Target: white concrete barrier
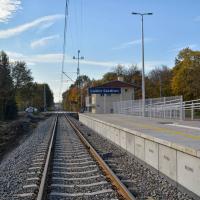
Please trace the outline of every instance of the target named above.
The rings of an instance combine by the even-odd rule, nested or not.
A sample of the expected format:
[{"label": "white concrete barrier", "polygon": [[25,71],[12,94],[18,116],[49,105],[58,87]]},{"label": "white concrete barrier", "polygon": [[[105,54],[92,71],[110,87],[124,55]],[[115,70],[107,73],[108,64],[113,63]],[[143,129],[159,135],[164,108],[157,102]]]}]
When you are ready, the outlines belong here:
[{"label": "white concrete barrier", "polygon": [[145,140],[145,154],[144,152],[145,158],[145,162],[153,167],[158,170],[158,159],[159,155],[158,148],[158,143],[153,142],[148,140]]},{"label": "white concrete barrier", "polygon": [[[135,137],[135,156],[144,161],[145,155],[145,151],[144,138],[143,138],[136,136]],[[132,137],[134,137],[133,135]]]},{"label": "white concrete barrier", "polygon": [[163,145],[159,145],[159,171],[166,175],[170,178],[175,181],[177,181],[177,170],[176,160],[177,162],[176,150],[173,149]]},{"label": "white concrete barrier", "polygon": [[200,159],[196,158],[182,152],[178,151],[177,154],[177,181],[182,185],[195,193],[200,196]]},{"label": "white concrete barrier", "polygon": [[126,132],[122,130],[119,131],[119,136],[120,140],[119,143],[120,141],[120,145],[125,151],[126,149]]},{"label": "white concrete barrier", "polygon": [[133,135],[127,132],[126,135],[126,150],[130,153],[134,155],[135,155],[135,137],[131,136]]},{"label": "white concrete barrier", "polygon": [[190,191],[195,195],[200,197],[200,153],[193,149],[181,146],[174,143],[150,136],[143,133],[117,126],[83,114],[79,114],[79,120],[84,124],[98,133],[104,137],[110,140],[121,147],[125,150],[159,171],[171,179]]}]

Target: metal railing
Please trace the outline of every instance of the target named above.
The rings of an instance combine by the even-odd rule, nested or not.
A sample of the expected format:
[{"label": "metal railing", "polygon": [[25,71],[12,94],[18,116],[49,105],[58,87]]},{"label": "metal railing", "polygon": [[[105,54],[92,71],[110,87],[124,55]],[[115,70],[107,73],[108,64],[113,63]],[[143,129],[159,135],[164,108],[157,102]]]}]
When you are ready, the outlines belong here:
[{"label": "metal railing", "polygon": [[196,99],[196,100],[187,101],[183,102],[183,106],[184,114],[185,114],[184,117],[186,119],[190,118],[192,120],[199,118],[200,118],[200,99]]},{"label": "metal railing", "polygon": [[[154,118],[175,119],[180,119],[178,120],[186,119],[190,118],[192,120],[196,119],[198,116],[200,119],[200,99],[188,101],[183,101],[183,97],[181,96],[174,96],[172,97],[166,97],[150,99],[146,99],[145,102],[145,117]],[[142,112],[143,108],[142,100],[129,100],[127,101],[123,101],[115,102],[113,103],[113,107],[114,113],[122,114],[126,114],[138,116],[142,116]]]}]

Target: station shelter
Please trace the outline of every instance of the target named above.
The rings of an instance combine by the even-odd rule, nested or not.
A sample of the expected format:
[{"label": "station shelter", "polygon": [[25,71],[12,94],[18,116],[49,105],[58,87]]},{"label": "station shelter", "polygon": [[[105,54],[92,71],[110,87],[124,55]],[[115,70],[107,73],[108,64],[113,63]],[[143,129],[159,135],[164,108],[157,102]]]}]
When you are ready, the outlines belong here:
[{"label": "station shelter", "polygon": [[111,81],[95,87],[88,88],[88,95],[85,100],[86,104],[86,111],[89,112],[98,114],[113,113],[113,103],[115,102],[129,100],[134,100],[134,85],[126,82],[124,82],[123,77],[118,77],[118,79],[113,81]]}]

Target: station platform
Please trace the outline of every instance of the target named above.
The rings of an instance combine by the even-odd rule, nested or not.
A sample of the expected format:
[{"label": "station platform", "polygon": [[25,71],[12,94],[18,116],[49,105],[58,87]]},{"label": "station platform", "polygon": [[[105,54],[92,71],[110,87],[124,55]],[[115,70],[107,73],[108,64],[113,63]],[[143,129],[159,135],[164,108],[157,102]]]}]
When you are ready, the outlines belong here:
[{"label": "station platform", "polygon": [[[99,120],[104,121],[106,122],[126,129],[138,131],[139,133],[143,133],[150,136],[173,143],[173,147],[178,148],[182,145],[182,149],[184,152],[184,147],[186,147],[185,149],[188,154],[188,148],[195,149],[193,150],[200,151],[200,121],[178,121],[163,119],[157,119],[153,118],[151,119],[147,118],[128,115],[116,114],[92,114],[88,113],[86,115]],[[199,153],[197,152],[194,154],[196,155]],[[172,146],[171,143],[170,146]]]},{"label": "station platform", "polygon": [[99,114],[81,113],[79,116],[79,120],[84,124],[105,138],[109,140],[151,167],[155,168],[159,173],[164,175],[181,188],[190,192],[194,195],[194,199],[200,199],[200,125],[199,121],[179,121],[139,117],[129,115],[115,114]]}]

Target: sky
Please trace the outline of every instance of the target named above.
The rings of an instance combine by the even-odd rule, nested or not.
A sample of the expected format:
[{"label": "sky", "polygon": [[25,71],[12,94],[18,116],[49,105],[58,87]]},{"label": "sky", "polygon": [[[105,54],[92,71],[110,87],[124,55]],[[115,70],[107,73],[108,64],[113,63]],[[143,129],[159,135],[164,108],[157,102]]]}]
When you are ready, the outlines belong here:
[{"label": "sky", "polygon": [[[166,65],[173,68],[175,58],[180,50],[187,47],[197,51],[200,47],[200,0],[194,0],[130,0],[69,0],[66,37],[66,49],[64,69],[65,73],[75,81],[76,77],[77,61],[72,59],[80,48],[81,54],[85,59],[80,61],[80,73],[87,75],[91,78],[98,79],[105,73],[112,70],[118,63],[128,67],[135,63],[141,70],[141,17],[130,13],[135,12],[153,12],[153,16],[144,16],[144,23],[145,61],[145,72],[146,74],[155,67]],[[20,60],[26,62],[36,82],[49,84],[54,94],[55,103],[61,100],[61,93],[67,89],[72,82],[64,75],[62,85],[61,82],[62,61],[63,53],[64,18],[65,6],[65,0],[36,0],[32,1],[28,0],[0,0],[0,49],[3,50],[8,54],[11,61]]]}]

